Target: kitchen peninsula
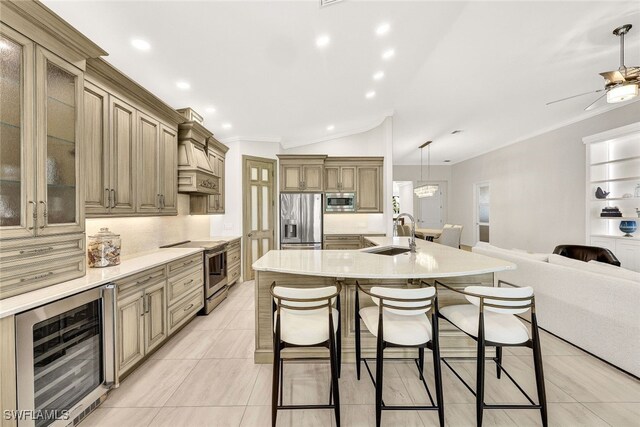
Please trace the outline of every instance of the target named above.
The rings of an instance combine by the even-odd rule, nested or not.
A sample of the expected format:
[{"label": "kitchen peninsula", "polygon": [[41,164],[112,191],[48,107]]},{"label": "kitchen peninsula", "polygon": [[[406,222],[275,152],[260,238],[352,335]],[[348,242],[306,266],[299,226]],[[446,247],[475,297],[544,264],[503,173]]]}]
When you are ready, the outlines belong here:
[{"label": "kitchen peninsula", "polygon": [[[355,326],[354,299],[357,281],[366,287],[378,285],[393,287],[419,287],[423,281],[432,285],[436,279],[451,286],[462,287],[472,284],[494,286],[494,273],[517,268],[513,263],[417,239],[416,253],[409,252],[409,243],[407,237],[366,237],[365,250],[302,250],[270,251],[252,265],[256,273],[255,289],[256,295],[256,335],[254,359],[256,363],[269,363],[272,359],[273,322],[272,301],[269,289],[274,281],[280,285],[294,287],[310,287],[329,286],[338,281],[342,284],[341,303],[342,339],[343,361],[354,361]],[[440,326],[442,352],[444,356],[460,356],[471,355],[476,350],[473,341],[443,321]],[[375,338],[363,331],[362,346],[364,357],[372,357],[375,353]],[[443,307],[459,301],[459,297],[446,290],[439,289],[439,306]],[[300,357],[322,356],[322,350],[312,349],[290,349]],[[406,349],[388,349],[389,353],[402,357],[409,355]],[[373,304],[369,298],[361,298],[361,306],[365,307]]]}]

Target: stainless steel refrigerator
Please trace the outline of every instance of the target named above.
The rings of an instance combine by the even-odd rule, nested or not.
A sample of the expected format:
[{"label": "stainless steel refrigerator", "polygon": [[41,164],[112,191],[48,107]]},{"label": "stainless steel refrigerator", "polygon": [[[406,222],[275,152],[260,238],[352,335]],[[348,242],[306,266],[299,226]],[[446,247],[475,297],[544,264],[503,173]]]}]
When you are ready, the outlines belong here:
[{"label": "stainless steel refrigerator", "polygon": [[280,249],[296,249],[300,250],[305,249],[322,249],[323,225],[323,193],[284,193],[280,195]]}]

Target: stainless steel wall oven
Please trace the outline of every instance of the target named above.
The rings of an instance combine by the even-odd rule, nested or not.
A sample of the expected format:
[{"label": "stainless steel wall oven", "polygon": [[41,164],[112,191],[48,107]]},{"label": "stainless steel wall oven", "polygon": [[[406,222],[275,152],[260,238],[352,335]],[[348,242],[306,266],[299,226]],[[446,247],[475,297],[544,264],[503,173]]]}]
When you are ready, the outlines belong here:
[{"label": "stainless steel wall oven", "polygon": [[115,286],[110,284],[102,287],[89,290],[26,312],[16,316],[17,361],[18,381],[18,410],[23,411],[18,426],[32,426],[36,427],[66,425],[87,415],[114,384],[115,380],[114,320],[115,306]]}]

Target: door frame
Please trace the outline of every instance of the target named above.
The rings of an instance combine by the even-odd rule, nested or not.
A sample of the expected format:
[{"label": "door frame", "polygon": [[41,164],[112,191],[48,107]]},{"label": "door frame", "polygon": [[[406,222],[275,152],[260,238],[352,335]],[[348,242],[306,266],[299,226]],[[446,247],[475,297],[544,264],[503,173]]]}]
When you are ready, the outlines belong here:
[{"label": "door frame", "polygon": [[272,200],[271,212],[274,226],[273,233],[273,240],[274,249],[278,247],[278,243],[277,239],[278,233],[275,232],[279,229],[279,219],[276,215],[276,200],[278,188],[278,168],[277,160],[273,159],[246,155],[242,155],[242,210],[243,214],[242,227],[242,252],[243,266],[242,277],[243,281],[250,280],[252,267],[249,262],[250,254],[250,249],[249,238],[246,230],[250,229],[250,211],[248,208],[250,201],[249,180],[247,179],[248,161],[258,161],[272,164],[273,168],[273,184],[270,195]]},{"label": "door frame", "polygon": [[[491,195],[491,181],[485,180],[473,184],[473,218],[474,240],[473,245],[475,246],[480,240],[480,231],[479,229],[480,223],[478,219],[479,215],[478,205],[479,199],[479,188],[481,187],[488,186]],[[489,222],[485,224],[489,225],[489,241],[491,234],[491,215],[490,213]],[[490,207],[492,202],[489,202]],[[482,223],[483,225],[486,223]]]}]

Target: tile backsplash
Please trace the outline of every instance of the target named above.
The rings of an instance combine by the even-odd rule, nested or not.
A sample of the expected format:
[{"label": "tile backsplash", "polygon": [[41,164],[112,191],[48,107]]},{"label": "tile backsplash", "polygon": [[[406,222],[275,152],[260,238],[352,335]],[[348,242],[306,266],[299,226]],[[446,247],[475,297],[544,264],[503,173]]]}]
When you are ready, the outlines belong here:
[{"label": "tile backsplash", "polygon": [[143,252],[147,252],[158,248],[159,246],[184,240],[206,240],[210,234],[210,215],[189,215],[189,195],[178,194],[178,216],[132,217],[114,217],[86,219],[86,235],[90,236],[98,232],[101,227],[108,227],[113,233],[120,234],[122,243],[121,254],[122,258],[127,258]]}]

